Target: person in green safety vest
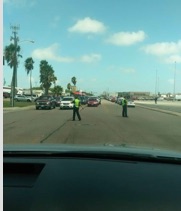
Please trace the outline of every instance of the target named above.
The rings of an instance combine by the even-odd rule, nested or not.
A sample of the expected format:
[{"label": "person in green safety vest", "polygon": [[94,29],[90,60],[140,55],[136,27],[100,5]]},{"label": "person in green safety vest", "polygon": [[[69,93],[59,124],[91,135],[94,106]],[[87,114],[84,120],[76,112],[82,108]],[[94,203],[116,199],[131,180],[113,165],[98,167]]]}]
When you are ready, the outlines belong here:
[{"label": "person in green safety vest", "polygon": [[128,117],[127,112],[127,102],[126,98],[123,98],[122,101],[122,117]]},{"label": "person in green safety vest", "polygon": [[80,101],[77,96],[76,96],[74,100],[72,102],[74,103],[73,112],[73,121],[75,121],[75,118],[76,114],[79,120],[80,122],[81,120],[81,115],[80,117],[79,109],[81,105]]}]

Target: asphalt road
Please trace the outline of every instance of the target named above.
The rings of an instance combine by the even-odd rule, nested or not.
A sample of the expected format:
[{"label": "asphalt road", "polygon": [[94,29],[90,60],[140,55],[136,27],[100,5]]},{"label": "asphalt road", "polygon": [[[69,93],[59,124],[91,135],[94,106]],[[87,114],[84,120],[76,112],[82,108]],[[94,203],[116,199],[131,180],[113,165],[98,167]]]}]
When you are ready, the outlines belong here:
[{"label": "asphalt road", "polygon": [[82,121],[72,121],[72,110],[59,110],[59,108],[48,110],[35,110],[34,106],[27,109],[16,109],[9,111],[4,109],[3,120],[3,130],[4,144],[34,144],[38,143],[45,144],[60,144],[58,143],[67,144],[97,144],[99,145],[106,144],[149,147],[154,148],[161,148],[181,151],[181,116],[175,114],[176,112],[169,113],[154,110],[146,109],[141,105],[136,105],[136,108],[128,108],[128,118],[122,118],[121,113],[122,108],[118,105],[102,99],[102,104],[98,107],[86,107],[80,111]]}]

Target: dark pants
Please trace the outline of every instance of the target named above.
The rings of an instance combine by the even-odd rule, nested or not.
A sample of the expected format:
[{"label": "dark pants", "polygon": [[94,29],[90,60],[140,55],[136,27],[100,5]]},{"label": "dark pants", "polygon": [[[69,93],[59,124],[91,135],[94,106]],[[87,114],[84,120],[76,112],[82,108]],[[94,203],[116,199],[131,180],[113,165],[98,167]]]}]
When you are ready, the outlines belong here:
[{"label": "dark pants", "polygon": [[123,117],[127,117],[127,105],[124,105],[122,109],[122,115]]},{"label": "dark pants", "polygon": [[77,115],[78,119],[81,120],[81,118],[79,112],[79,107],[77,108],[78,107],[74,107],[73,110],[73,120],[75,120],[75,116]]}]

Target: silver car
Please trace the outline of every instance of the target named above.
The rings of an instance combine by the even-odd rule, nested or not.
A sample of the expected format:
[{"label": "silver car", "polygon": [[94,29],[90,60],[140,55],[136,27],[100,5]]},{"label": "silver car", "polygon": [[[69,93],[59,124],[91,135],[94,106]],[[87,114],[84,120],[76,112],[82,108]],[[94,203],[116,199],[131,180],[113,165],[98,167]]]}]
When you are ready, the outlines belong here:
[{"label": "silver car", "polygon": [[29,96],[21,95],[15,95],[14,100],[18,102],[21,102],[19,101],[24,102],[30,102],[34,101],[32,97],[31,99],[31,95],[29,98]]}]

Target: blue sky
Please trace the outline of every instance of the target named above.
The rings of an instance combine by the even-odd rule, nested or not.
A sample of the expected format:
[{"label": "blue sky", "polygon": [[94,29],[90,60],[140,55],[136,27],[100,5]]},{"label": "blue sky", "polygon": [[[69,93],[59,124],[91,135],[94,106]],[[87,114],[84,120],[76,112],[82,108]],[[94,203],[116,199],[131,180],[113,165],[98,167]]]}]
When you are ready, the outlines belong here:
[{"label": "blue sky", "polygon": [[[41,60],[47,60],[54,70],[58,80],[56,84],[65,88],[74,75],[77,79],[77,85],[78,89],[89,92],[97,93],[101,93],[105,91],[113,92],[130,91],[146,91],[154,93],[156,88],[161,93],[173,92],[175,83],[175,91],[181,94],[181,11],[181,0],[71,0],[3,0],[3,47],[11,43],[10,38],[13,34],[10,26],[15,25],[21,26],[18,31],[19,42],[22,56],[18,69],[18,86],[24,88],[29,88],[29,79],[24,67],[24,62],[26,58],[31,56],[35,62],[32,76],[33,86],[39,86],[39,65]],[[5,64],[3,67],[3,76],[7,85],[11,84],[12,70]],[[34,40],[33,44],[25,40]]]}]

